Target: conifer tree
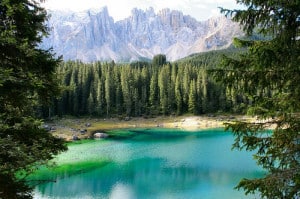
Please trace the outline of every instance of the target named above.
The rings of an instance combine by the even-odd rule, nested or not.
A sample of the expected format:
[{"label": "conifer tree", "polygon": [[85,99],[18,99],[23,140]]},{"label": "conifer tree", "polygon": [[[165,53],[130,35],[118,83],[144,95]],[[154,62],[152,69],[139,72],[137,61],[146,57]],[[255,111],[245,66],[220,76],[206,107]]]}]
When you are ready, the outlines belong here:
[{"label": "conifer tree", "polygon": [[148,114],[149,102],[148,103],[149,96],[149,92],[150,78],[149,69],[145,67],[144,67],[141,74],[142,76],[142,81],[140,87],[141,85],[141,102],[143,109],[143,114]]},{"label": "conifer tree", "polygon": [[169,109],[168,94],[168,90],[170,75],[169,67],[165,65],[165,67],[164,65],[160,71],[158,78],[159,97],[160,101],[160,107],[164,115],[168,113]]},{"label": "conifer tree", "polygon": [[[300,135],[300,119],[299,115],[300,109],[300,66],[300,42],[299,38],[300,34],[300,1],[296,0],[288,1],[276,0],[272,1],[268,0],[261,1],[251,0],[240,0],[239,3],[247,8],[244,10],[229,10],[223,9],[222,12],[233,17],[233,20],[238,22],[242,25],[245,32],[249,35],[253,34],[254,32],[265,36],[263,40],[256,41],[235,39],[235,44],[247,48],[247,52],[243,54],[238,58],[234,58],[224,57],[222,67],[216,71],[216,77],[230,88],[234,88],[236,93],[244,93],[251,99],[252,104],[248,109],[249,114],[256,115],[261,122],[250,123],[244,122],[236,122],[231,124],[227,124],[227,127],[232,129],[236,137],[234,147],[241,149],[254,150],[256,153],[255,158],[258,164],[268,171],[266,175],[258,179],[243,179],[236,188],[245,190],[246,194],[251,193],[258,192],[261,198],[284,199],[300,198],[300,155],[299,157],[300,145],[299,141]],[[273,128],[272,133],[261,133],[271,127]]]},{"label": "conifer tree", "polygon": [[12,1],[14,0],[4,0],[0,2],[0,144],[1,148],[0,153],[0,198],[7,198],[11,199],[20,198],[32,198],[31,192],[32,188],[26,182],[25,177],[39,166],[46,163],[55,155],[66,149],[61,139],[56,138],[41,128],[41,121],[36,118],[35,111],[36,106],[49,103],[53,98],[59,94],[59,87],[55,72],[60,60],[55,58],[50,50],[43,50],[38,48],[43,36],[47,35],[47,29],[44,24],[46,17],[46,13],[36,1],[24,0]]},{"label": "conifer tree", "polygon": [[109,69],[106,73],[105,88],[105,92],[106,108],[106,114],[107,118],[109,116],[112,103],[112,83],[111,72]]},{"label": "conifer tree", "polygon": [[209,108],[208,107],[208,88],[207,88],[208,86],[207,75],[205,70],[201,70],[201,74],[202,84],[201,82],[202,88],[202,98],[201,100],[202,104],[201,108],[202,106],[202,111],[205,113],[207,113]]},{"label": "conifer tree", "polygon": [[124,100],[124,107],[126,111],[126,115],[128,116],[132,115],[131,114],[133,102],[132,101],[132,96],[133,88],[132,90],[133,78],[130,69],[131,68],[127,66],[122,68],[121,77],[121,81],[122,93]]},{"label": "conifer tree", "polygon": [[181,115],[183,111],[182,108],[183,99],[182,98],[182,91],[180,81],[181,83],[180,75],[177,75],[176,80],[175,89],[175,93],[176,105],[177,109],[176,111],[177,115]]},{"label": "conifer tree", "polygon": [[157,71],[154,71],[152,74],[152,76],[150,82],[150,92],[149,97],[150,109],[152,113],[156,112],[158,103],[158,97],[159,99],[158,94],[159,96],[158,91],[158,76]]},{"label": "conifer tree", "polygon": [[197,113],[196,98],[197,100],[196,91],[196,87],[195,82],[193,79],[190,83],[190,89],[189,93],[188,108],[189,112],[194,113],[192,114],[196,114]]},{"label": "conifer tree", "polygon": [[97,83],[97,89],[96,104],[97,104],[96,107],[96,112],[98,116],[103,116],[104,102],[105,101],[104,98],[104,89],[102,79],[100,78]]},{"label": "conifer tree", "polygon": [[162,66],[166,64],[166,55],[162,54],[157,54],[159,55],[155,55],[153,58],[152,63],[153,66]]}]

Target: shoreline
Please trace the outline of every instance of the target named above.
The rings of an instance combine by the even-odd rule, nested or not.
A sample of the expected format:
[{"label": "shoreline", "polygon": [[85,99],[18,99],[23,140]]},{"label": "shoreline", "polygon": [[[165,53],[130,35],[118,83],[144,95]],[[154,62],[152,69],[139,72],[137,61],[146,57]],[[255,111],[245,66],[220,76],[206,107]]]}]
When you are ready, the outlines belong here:
[{"label": "shoreline", "polygon": [[202,130],[214,128],[224,128],[224,122],[227,122],[239,120],[244,120],[251,121],[254,119],[252,117],[240,116],[233,116],[219,115],[217,116],[213,115],[208,116],[161,116],[153,118],[144,118],[140,117],[136,118],[127,118],[123,119],[113,118],[105,119],[107,118],[64,118],[55,120],[48,122],[44,123],[49,127],[50,131],[54,136],[59,137],[67,141],[71,141],[76,140],[92,138],[95,132],[102,133],[106,131],[118,129],[151,128],[159,128],[180,129],[190,131]]}]

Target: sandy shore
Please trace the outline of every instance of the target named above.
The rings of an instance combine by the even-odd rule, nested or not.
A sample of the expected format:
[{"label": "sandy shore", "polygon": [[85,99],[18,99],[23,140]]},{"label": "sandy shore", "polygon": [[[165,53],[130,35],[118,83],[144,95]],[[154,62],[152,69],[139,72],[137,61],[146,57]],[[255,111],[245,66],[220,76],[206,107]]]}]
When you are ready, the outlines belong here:
[{"label": "sandy shore", "polygon": [[213,116],[171,116],[151,118],[147,119],[143,118],[129,118],[121,119],[115,118],[103,119],[91,119],[87,118],[79,119],[70,119],[62,118],[64,119],[54,120],[45,124],[49,126],[53,135],[64,139],[70,141],[75,137],[79,139],[84,139],[88,138],[92,136],[94,132],[103,132],[109,130],[115,129],[138,128],[171,128],[188,130],[192,131],[204,129],[215,128],[220,128],[224,127],[224,122],[232,121],[237,120],[252,120],[252,118],[247,118],[244,116]]}]

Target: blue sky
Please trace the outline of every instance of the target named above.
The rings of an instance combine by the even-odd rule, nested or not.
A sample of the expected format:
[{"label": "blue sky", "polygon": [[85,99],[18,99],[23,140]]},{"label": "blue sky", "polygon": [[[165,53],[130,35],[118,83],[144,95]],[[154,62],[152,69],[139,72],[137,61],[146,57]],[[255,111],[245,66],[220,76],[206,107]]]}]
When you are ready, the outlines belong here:
[{"label": "blue sky", "polygon": [[145,10],[150,7],[153,7],[156,12],[164,8],[169,8],[174,10],[178,10],[182,11],[185,15],[190,15],[198,20],[203,20],[207,19],[212,16],[220,15],[218,7],[222,7],[232,9],[237,8],[236,0],[46,0],[46,3],[42,3],[47,9],[58,10],[66,10],[81,11],[93,8],[97,9],[107,5],[109,13],[116,21],[122,19],[129,16],[133,8],[139,8]]}]

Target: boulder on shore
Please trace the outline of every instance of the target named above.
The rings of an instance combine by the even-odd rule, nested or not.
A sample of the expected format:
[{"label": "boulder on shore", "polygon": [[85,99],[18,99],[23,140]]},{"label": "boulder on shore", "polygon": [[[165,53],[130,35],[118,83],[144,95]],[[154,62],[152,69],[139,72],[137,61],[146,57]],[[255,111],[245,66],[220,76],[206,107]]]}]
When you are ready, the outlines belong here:
[{"label": "boulder on shore", "polygon": [[72,137],[73,141],[75,141],[79,140],[79,137],[77,135],[73,135]]},{"label": "boulder on shore", "polygon": [[109,135],[105,133],[99,132],[98,132],[94,134],[94,138],[107,138]]}]

